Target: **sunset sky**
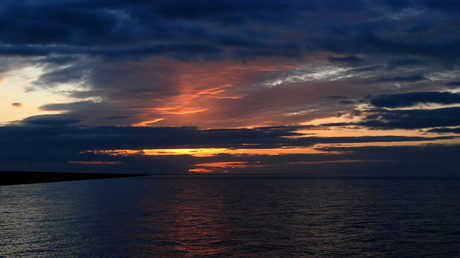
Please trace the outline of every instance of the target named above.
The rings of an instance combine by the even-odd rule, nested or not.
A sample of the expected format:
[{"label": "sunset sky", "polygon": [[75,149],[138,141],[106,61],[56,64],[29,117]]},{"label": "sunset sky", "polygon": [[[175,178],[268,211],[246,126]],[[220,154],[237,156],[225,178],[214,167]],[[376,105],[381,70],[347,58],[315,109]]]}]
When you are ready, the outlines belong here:
[{"label": "sunset sky", "polygon": [[276,1],[229,1],[61,0],[23,1],[3,0],[0,9],[0,170],[141,173],[165,174],[205,173],[405,176],[459,176],[460,170],[460,2],[453,0],[420,0],[372,1],[368,0]]}]

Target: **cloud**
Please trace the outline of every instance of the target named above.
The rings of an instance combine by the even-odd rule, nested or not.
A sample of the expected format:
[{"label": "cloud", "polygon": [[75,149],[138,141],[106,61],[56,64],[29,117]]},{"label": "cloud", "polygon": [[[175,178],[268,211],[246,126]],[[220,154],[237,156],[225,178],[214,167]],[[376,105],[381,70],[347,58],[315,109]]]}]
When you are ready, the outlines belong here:
[{"label": "cloud", "polygon": [[42,110],[49,111],[64,111],[71,110],[75,111],[77,110],[82,111],[84,110],[89,111],[100,110],[105,105],[103,104],[92,101],[81,101],[79,102],[66,103],[58,104],[49,104],[38,107]]},{"label": "cloud", "polygon": [[414,106],[418,104],[441,104],[445,105],[454,104],[460,103],[460,94],[447,92],[412,92],[410,93],[393,94],[385,95],[381,95],[371,100],[371,104],[375,106],[380,108],[384,107],[389,108],[397,108]]},{"label": "cloud", "polygon": [[[397,5],[377,2],[355,1],[344,2],[332,0],[316,3],[293,1],[196,1],[192,3],[185,1],[158,2],[154,4],[141,1],[118,1],[114,2],[99,0],[97,1],[75,1],[69,2],[43,1],[39,3],[29,2],[19,4],[13,1],[5,1],[0,10],[0,27],[4,30],[0,38],[5,45],[0,50],[3,55],[27,55],[47,56],[53,54],[66,54],[97,55],[113,58],[140,57],[152,55],[165,55],[182,60],[214,59],[224,57],[233,57],[270,56],[277,55],[297,58],[307,51],[320,51],[326,49],[349,57],[341,57],[341,61],[357,62],[356,53],[367,53],[372,52],[397,54],[402,52],[425,55],[456,59],[459,53],[455,47],[457,42],[454,37],[448,37],[444,29],[426,25],[428,19],[433,24],[444,24],[444,20],[457,20],[452,11],[447,15],[439,15],[447,9],[427,2],[408,3]],[[423,39],[416,41],[408,37],[411,33],[422,33],[417,37]],[[433,36],[439,37],[439,42],[432,42]],[[331,61],[338,61],[337,57],[332,57]]]},{"label": "cloud", "polygon": [[[209,129],[205,130],[192,127],[125,127],[103,126],[85,126],[79,124],[79,120],[71,117],[65,118],[61,116],[39,116],[24,120],[21,125],[0,127],[0,145],[10,147],[0,150],[0,169],[6,169],[19,166],[31,170],[41,168],[46,170],[51,163],[57,166],[52,170],[61,169],[71,170],[80,169],[88,169],[88,165],[95,164],[99,166],[108,165],[105,169],[109,172],[115,164],[121,165],[115,169],[129,169],[134,172],[133,167],[149,164],[153,167],[159,166],[163,167],[175,162],[182,167],[179,172],[189,168],[191,164],[204,163],[211,160],[215,162],[237,162],[239,158],[257,165],[259,157],[267,164],[272,158],[278,159],[277,155],[221,154],[210,157],[195,157],[186,153],[180,157],[176,155],[162,155],[154,156],[142,155],[145,149],[184,149],[211,148],[246,149],[249,154],[251,149],[274,149],[287,150],[298,147],[304,148],[318,144],[393,142],[414,142],[421,141],[434,142],[445,139],[452,139],[452,136],[436,137],[372,136],[352,137],[322,137],[300,134],[297,130],[310,128],[306,126],[292,126],[264,127],[249,129]],[[290,157],[288,162],[301,161],[315,161],[328,160],[333,157],[324,154],[310,156],[283,154]],[[97,151],[131,150],[135,152],[129,155],[104,155]]]},{"label": "cloud", "polygon": [[[20,123],[25,126],[54,126],[52,127],[59,126],[65,126],[75,124],[80,122],[80,120],[75,118],[69,118],[57,116],[49,115],[41,115],[43,116],[39,116],[29,117],[21,121]],[[16,127],[11,127],[14,128]]]},{"label": "cloud", "polygon": [[26,87],[24,90],[24,92],[32,92],[36,90],[32,87]]},{"label": "cloud", "polygon": [[[143,149],[157,148],[304,148],[322,144],[390,143],[395,142],[413,143],[453,139],[443,136],[430,138],[420,133],[413,137],[385,136],[339,137],[330,130],[328,136],[299,134],[298,129],[308,130],[300,125],[328,117],[353,116],[353,123],[323,124],[325,132],[333,126],[346,125],[361,129],[424,129],[423,133],[457,133],[459,107],[438,107],[459,103],[459,94],[439,91],[459,86],[458,72],[460,32],[451,26],[459,23],[460,5],[454,1],[340,1],[336,0],[314,1],[209,1],[110,1],[106,0],[40,1],[22,1],[5,0],[0,7],[0,73],[3,85],[13,84],[14,79],[25,83],[16,86],[25,97],[47,96],[35,99],[36,114],[51,112],[61,114],[48,116],[31,116],[10,126],[0,126],[1,146],[10,146],[0,156],[1,160],[19,167],[64,168],[84,170],[93,165],[115,169],[151,168],[166,171],[173,167],[186,172],[190,164],[225,162],[254,165],[273,164],[305,169],[305,161],[311,166],[319,166],[316,162],[329,162],[327,166],[339,168],[336,162],[340,161],[350,167],[359,166],[355,161],[367,160],[367,165],[388,158],[376,156],[378,149],[348,149],[350,153],[319,155],[250,155],[243,157],[229,154],[216,157],[152,157],[140,154]],[[86,150],[112,150],[129,149],[140,153],[126,156],[97,155]],[[29,99],[15,96],[5,102],[8,108],[16,100],[32,103]],[[24,82],[26,68],[34,71],[33,82]],[[131,125],[150,125],[156,128],[135,127]],[[372,158],[364,157],[367,150]]]},{"label": "cloud", "polygon": [[217,3],[210,1],[201,1],[191,4],[186,1],[174,1],[170,3],[158,3],[152,4],[134,1],[119,1],[115,3],[100,0],[95,2],[79,1],[60,3],[48,1],[41,3],[29,3],[20,5],[8,0],[0,10],[2,17],[0,24],[4,32],[0,38],[5,43],[0,52],[5,55],[31,55],[44,56],[54,54],[66,54],[97,55],[112,58],[143,57],[151,55],[164,55],[181,60],[215,59],[225,52],[225,56],[237,55],[238,51],[227,49],[235,47],[242,51],[249,51],[264,55],[276,55],[279,48],[281,55],[285,55],[288,49],[284,47],[286,42],[281,44],[273,42],[275,38],[264,31],[257,30],[253,27],[262,24],[276,25],[282,22],[290,23],[300,18],[301,11],[309,5],[296,2],[274,3],[259,2],[249,3],[244,1],[230,2],[224,1]]},{"label": "cloud", "polygon": [[403,59],[398,59],[390,60],[388,63],[389,67],[392,69],[398,68],[399,67],[414,66],[418,66],[426,63],[418,59],[412,58],[401,58]]},{"label": "cloud", "polygon": [[460,127],[456,127],[458,128],[438,128],[429,130],[429,132],[440,133],[453,133],[460,134]]},{"label": "cloud", "polygon": [[450,108],[445,108],[422,110],[370,110],[374,115],[366,117],[362,122],[352,123],[344,123],[326,124],[329,126],[358,125],[376,129],[384,129],[388,130],[395,129],[417,129],[439,127],[456,126],[460,126],[460,118],[457,113],[460,112],[460,107],[454,107]]},{"label": "cloud", "polygon": [[457,177],[460,163],[456,155],[460,150],[458,145],[438,145],[434,144],[429,146],[393,146],[349,147],[334,147],[323,149],[329,151],[337,151],[346,153],[341,158],[352,160],[359,160],[364,162],[348,163],[341,163],[335,166],[331,165],[332,169],[337,169],[346,174],[352,174],[364,176],[418,176],[416,177],[426,176],[435,177],[440,176]]},{"label": "cloud", "polygon": [[15,107],[19,108],[23,106],[22,103],[16,102],[15,102],[11,104],[14,108]]},{"label": "cloud", "polygon": [[[375,96],[368,96],[373,107],[369,107],[363,111],[357,111],[353,113],[362,120],[358,122],[324,123],[323,126],[364,126],[365,128],[390,130],[397,129],[429,129],[428,132],[444,133],[449,132],[456,133],[457,129],[447,128],[436,128],[439,127],[454,127],[460,125],[460,119],[458,115],[460,111],[460,107],[455,106],[451,107],[442,107],[442,105],[460,104],[460,94],[447,92],[412,92],[408,93],[386,94]],[[424,108],[418,106],[417,109],[406,109],[411,108],[421,104],[428,105]],[[441,105],[430,108],[430,104]]]},{"label": "cloud", "polygon": [[341,62],[355,64],[363,62],[363,60],[357,56],[350,56],[340,57],[336,57],[332,56],[334,57],[328,57],[328,61],[333,62]]},{"label": "cloud", "polygon": [[452,81],[445,83],[446,86],[450,86],[455,87],[460,86],[460,81]]},{"label": "cloud", "polygon": [[[88,83],[89,77],[96,62],[82,59],[70,59],[61,61],[65,63],[57,63],[53,60],[51,60],[51,63],[44,65],[45,72],[36,80],[32,83],[36,86],[39,86],[44,88],[48,88],[58,86],[61,84],[83,84]],[[50,59],[42,59],[47,61]]]},{"label": "cloud", "polygon": [[414,82],[426,80],[426,79],[424,76],[420,75],[414,75],[410,76],[405,76],[387,77],[378,79],[371,81],[372,83],[391,82]]}]

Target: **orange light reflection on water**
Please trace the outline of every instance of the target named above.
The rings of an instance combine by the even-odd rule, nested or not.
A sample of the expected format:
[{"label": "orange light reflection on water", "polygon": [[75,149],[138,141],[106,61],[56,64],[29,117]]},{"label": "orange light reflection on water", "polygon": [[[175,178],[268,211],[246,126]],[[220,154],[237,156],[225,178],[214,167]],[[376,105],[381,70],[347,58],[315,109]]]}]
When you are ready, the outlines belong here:
[{"label": "orange light reflection on water", "polygon": [[[151,217],[146,217],[147,220],[141,221],[142,225],[146,229],[141,232],[141,237],[152,241],[159,257],[213,257],[218,256],[223,253],[230,253],[229,246],[221,244],[229,238],[229,234],[235,229],[231,229],[228,215],[229,211],[225,203],[225,198],[224,194],[219,187],[214,184],[209,184],[204,181],[198,182],[198,184],[191,184],[187,181],[177,180],[174,185],[167,185],[172,188],[167,192],[168,196],[153,199],[148,197],[144,198],[141,202],[145,202],[142,206],[147,208],[146,213],[152,213],[157,216]],[[162,218],[158,219],[159,206],[161,207],[160,212],[165,211]],[[161,200],[167,200],[159,204],[154,201]],[[156,243],[166,243],[159,245]]]}]

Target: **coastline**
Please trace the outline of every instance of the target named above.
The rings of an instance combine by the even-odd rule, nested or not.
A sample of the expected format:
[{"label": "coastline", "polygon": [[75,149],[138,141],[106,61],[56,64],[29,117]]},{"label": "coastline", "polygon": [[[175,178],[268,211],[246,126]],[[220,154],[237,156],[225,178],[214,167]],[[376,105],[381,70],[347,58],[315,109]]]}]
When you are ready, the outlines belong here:
[{"label": "coastline", "polygon": [[56,182],[67,181],[88,180],[99,179],[116,178],[125,177],[148,176],[145,174],[126,174],[104,173],[89,173],[67,172],[40,172],[4,171],[0,171],[0,186],[5,185],[28,184],[41,183]]}]

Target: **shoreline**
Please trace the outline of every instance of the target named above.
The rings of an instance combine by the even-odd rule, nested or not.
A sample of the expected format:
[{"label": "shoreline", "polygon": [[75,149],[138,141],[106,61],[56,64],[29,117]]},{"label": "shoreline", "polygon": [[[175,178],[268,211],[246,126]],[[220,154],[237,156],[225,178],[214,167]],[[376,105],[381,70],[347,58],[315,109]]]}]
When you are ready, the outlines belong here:
[{"label": "shoreline", "polygon": [[59,182],[68,181],[87,180],[102,179],[115,178],[128,177],[147,176],[147,174],[126,174],[104,173],[89,173],[67,172],[40,172],[4,171],[0,171],[0,186],[5,185],[30,184],[38,183]]}]

